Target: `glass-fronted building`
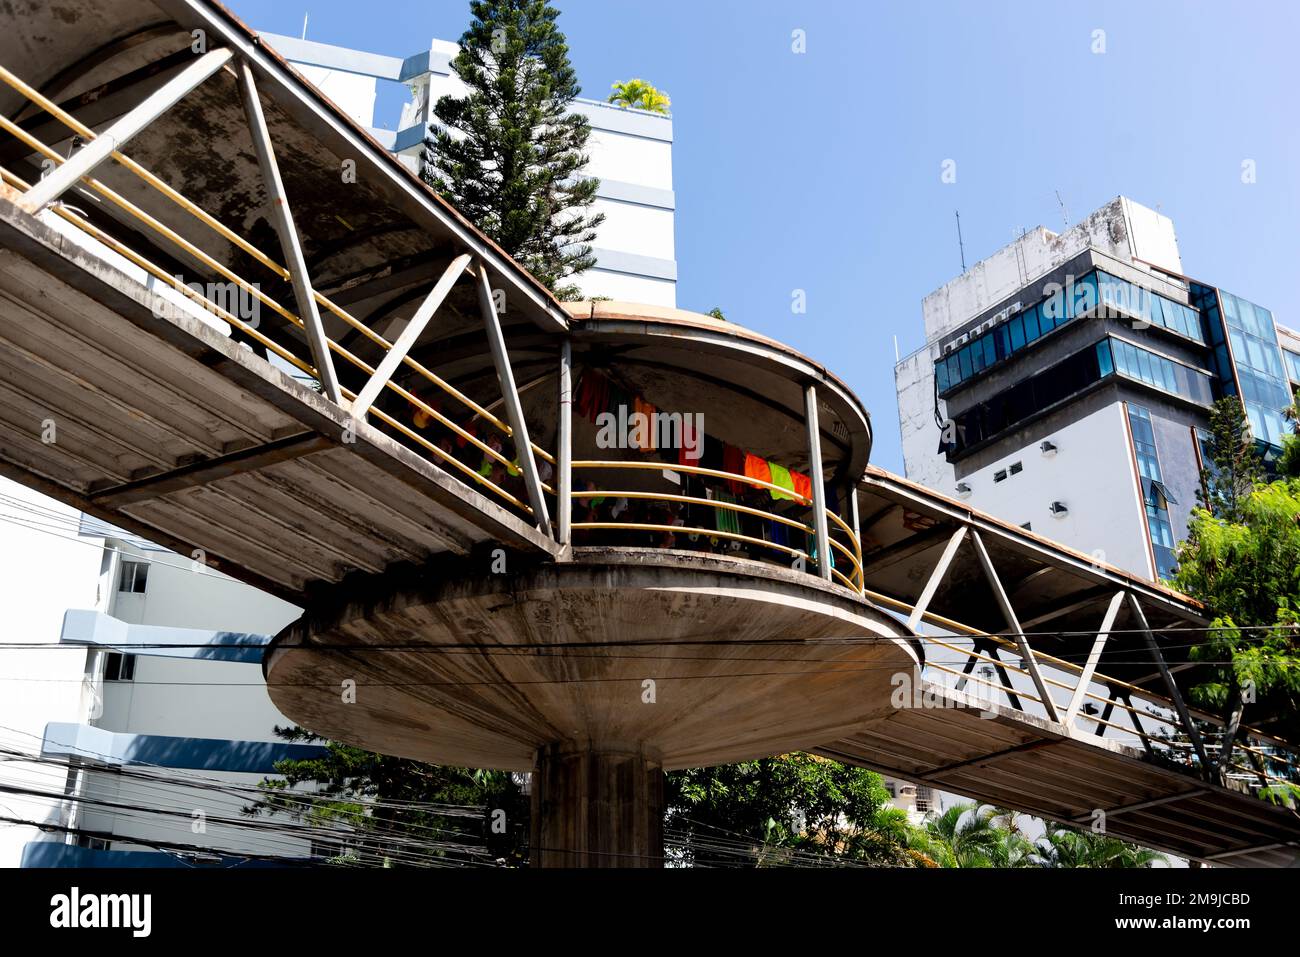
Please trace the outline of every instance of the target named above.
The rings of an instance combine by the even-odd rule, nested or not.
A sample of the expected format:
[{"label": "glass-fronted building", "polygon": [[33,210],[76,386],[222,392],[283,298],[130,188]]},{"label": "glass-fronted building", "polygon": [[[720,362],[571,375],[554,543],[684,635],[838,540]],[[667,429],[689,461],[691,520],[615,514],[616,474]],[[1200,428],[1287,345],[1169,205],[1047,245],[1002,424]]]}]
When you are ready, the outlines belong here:
[{"label": "glass-fronted building", "polygon": [[1215,400],[1238,396],[1267,465],[1274,462],[1294,424],[1286,415],[1300,382],[1300,335],[1279,324],[1270,310],[1235,293],[1186,276],[1170,219],[1121,197],[1062,234],[1036,229],[946,284],[923,301],[928,343],[896,366],[907,476],[1126,569],[1160,579],[1171,576],[1206,462],[1203,440]]}]

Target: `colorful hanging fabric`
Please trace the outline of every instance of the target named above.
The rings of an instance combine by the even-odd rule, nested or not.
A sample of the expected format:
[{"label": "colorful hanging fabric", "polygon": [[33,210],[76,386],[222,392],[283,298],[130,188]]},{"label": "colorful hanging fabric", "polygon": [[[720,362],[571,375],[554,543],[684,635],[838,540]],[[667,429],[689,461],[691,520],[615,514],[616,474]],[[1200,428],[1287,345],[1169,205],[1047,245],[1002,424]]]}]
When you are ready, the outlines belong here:
[{"label": "colorful hanging fabric", "polygon": [[[714,509],[715,515],[715,526],[718,531],[741,534],[740,519],[740,514],[732,509],[718,507]],[[714,500],[720,502],[735,504],[737,498],[724,492],[717,492],[710,495]]]},{"label": "colorful hanging fabric", "polygon": [[608,379],[599,373],[591,370],[585,370],[580,380],[575,401],[578,413],[585,418],[594,423],[597,416],[608,408],[610,393],[610,384]]},{"label": "colorful hanging fabric", "polygon": [[791,472],[791,477],[796,495],[800,496],[805,503],[811,503],[812,497],[811,479],[806,475],[796,472]]},{"label": "colorful hanging fabric", "polygon": [[[769,461],[749,453],[745,453],[743,474],[748,478],[754,479],[766,483],[771,483],[772,475]],[[750,484],[749,488],[760,488]]]},{"label": "colorful hanging fabric", "polygon": [[[794,493],[795,488],[790,471],[784,467],[774,462],[768,462],[772,484],[777,485]],[[768,491],[773,500],[793,500],[793,496],[773,489]]]},{"label": "colorful hanging fabric", "polygon": [[635,412],[644,416],[644,429],[634,430],[634,434],[640,433],[641,442],[638,447],[645,452],[657,450],[657,439],[655,425],[657,409],[650,403],[644,400],[639,395],[633,399]]},{"label": "colorful hanging fabric", "polygon": [[[745,475],[745,452],[727,443],[723,443],[723,471],[735,475]],[[734,480],[727,480],[726,484],[729,491],[733,494],[740,494],[744,483]]]}]

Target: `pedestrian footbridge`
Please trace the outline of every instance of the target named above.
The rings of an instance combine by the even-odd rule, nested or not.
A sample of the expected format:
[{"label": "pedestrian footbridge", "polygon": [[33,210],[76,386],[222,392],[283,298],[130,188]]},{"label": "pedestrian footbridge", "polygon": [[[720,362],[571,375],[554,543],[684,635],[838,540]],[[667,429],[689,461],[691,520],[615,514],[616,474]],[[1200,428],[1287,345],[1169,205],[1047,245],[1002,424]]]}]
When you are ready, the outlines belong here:
[{"label": "pedestrian footbridge", "polygon": [[854,393],[825,366],[745,327],[692,313],[614,302],[561,303],[218,5],[194,0],[16,2],[0,47],[0,473],[306,608],[263,659],[271,697],[289,717],[342,740],[427,761],[534,770],[534,843],[540,863],[655,863],[662,770],[804,749],[1056,820],[1074,822],[1202,861],[1278,866],[1296,861],[1296,815],[1256,796],[1300,772],[1292,746],[1250,728],[1229,739],[1219,721],[1186,701],[1198,675],[1189,654],[1206,622],[1197,603],[870,467],[871,420]]}]

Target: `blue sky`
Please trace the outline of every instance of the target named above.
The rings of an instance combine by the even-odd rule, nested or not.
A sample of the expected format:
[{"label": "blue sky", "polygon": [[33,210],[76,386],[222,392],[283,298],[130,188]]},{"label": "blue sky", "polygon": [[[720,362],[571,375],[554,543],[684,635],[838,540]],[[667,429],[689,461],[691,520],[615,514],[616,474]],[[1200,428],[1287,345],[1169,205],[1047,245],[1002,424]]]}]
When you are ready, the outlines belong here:
[{"label": "blue sky", "polygon": [[[734,0],[554,0],[586,96],[603,99],[613,81],[640,76],[670,93],[673,102],[678,304],[702,311],[721,305],[729,319],[790,343],[837,372],[857,391],[874,416],[876,465],[902,472],[893,377],[894,335],[904,355],[922,345],[921,297],[960,272],[953,210],[960,210],[968,264],[984,257],[1032,226],[1062,227],[1058,189],[1072,222],[1122,193],[1173,218],[1187,272],[1272,308],[1278,321],[1300,327],[1296,270],[1300,247],[1300,127],[1294,119],[1300,76],[1293,40],[1300,32],[1300,4],[1239,2],[909,2]],[[309,11],[308,38],[403,57],[424,48],[429,38],[458,39],[469,19],[467,1],[226,0],[253,29],[298,35]],[[793,289],[807,290],[808,314],[791,314]],[[792,53],[791,32],[805,30],[807,53]],[[941,163],[956,160],[956,183],[941,182]],[[1255,161],[1256,183],[1242,183],[1242,161]],[[1105,53],[1092,53],[1095,30],[1105,30]]]}]

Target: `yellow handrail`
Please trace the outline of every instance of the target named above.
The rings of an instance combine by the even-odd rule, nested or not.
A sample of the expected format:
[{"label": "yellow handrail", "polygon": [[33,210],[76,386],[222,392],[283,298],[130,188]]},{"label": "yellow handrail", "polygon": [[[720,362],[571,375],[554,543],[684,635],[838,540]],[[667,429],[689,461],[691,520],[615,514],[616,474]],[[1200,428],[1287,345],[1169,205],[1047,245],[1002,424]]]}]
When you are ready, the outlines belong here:
[{"label": "yellow handrail", "polygon": [[[301,327],[303,321],[248,282],[98,181],[88,175],[82,178],[89,186],[212,269],[255,297],[281,316]],[[110,155],[117,162],[282,278],[290,278],[287,269],[136,162],[115,149]],[[31,87],[6,68],[0,65],[0,79],[74,132],[88,140],[97,138],[95,132]],[[408,355],[403,358],[404,363],[508,436],[514,436],[508,424]],[[314,289],[313,299],[347,324],[387,351],[393,344]],[[61,164],[65,159],[4,117],[0,117],[0,127],[33,149]],[[535,443],[529,442],[534,452],[554,466],[554,455]]]},{"label": "yellow handrail", "polygon": [[[807,506],[812,504],[810,500],[786,488],[764,480],[716,469],[671,463],[625,460],[580,460],[572,463],[573,470],[602,468],[653,471],[671,470],[731,481],[740,481],[757,488],[779,492],[800,504]],[[574,492],[573,497],[613,496],[686,502],[735,511],[778,522],[812,535],[813,529],[807,524],[759,509],[710,499],[664,493],[599,491],[594,493]],[[842,527],[853,547],[853,551],[829,535],[830,548],[840,551],[850,563],[852,574],[849,578],[832,567],[832,574],[843,580],[850,589],[861,594],[863,575],[860,544],[852,530],[838,515],[828,509],[826,513]],[[713,530],[700,530],[711,534]]]}]

